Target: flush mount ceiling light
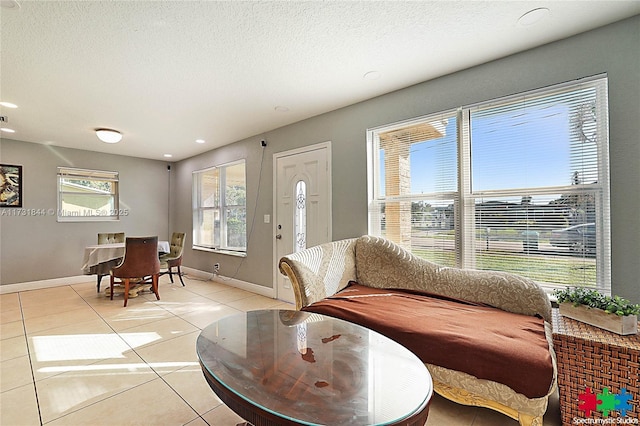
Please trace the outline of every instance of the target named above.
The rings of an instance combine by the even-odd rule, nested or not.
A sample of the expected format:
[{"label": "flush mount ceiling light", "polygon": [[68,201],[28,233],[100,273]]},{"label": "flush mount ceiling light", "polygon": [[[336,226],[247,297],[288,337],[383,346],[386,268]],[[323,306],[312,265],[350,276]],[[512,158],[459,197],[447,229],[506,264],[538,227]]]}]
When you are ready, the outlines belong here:
[{"label": "flush mount ceiling light", "polygon": [[0,106],[1,106],[14,109],[17,108],[17,105],[14,104],[9,102],[2,101],[1,103],[0,101]]},{"label": "flush mount ceiling light", "polygon": [[205,140],[201,139],[196,139],[195,142],[199,144],[204,144],[205,142]]},{"label": "flush mount ceiling light", "polygon": [[98,138],[102,141],[106,143],[118,143],[122,138],[122,134],[116,130],[101,128],[97,129],[94,129]]},{"label": "flush mount ceiling light", "polygon": [[529,11],[522,15],[518,20],[518,24],[522,26],[530,26],[536,24],[549,15],[550,11],[548,8],[537,8]]}]

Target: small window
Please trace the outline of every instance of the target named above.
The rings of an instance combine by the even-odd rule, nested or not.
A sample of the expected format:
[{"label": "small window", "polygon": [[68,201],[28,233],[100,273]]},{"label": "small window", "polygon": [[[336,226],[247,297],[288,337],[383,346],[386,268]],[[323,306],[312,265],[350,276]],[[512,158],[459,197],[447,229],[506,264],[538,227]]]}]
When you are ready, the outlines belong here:
[{"label": "small window", "polygon": [[119,195],[118,191],[119,181],[119,172],[89,170],[58,167],[58,202],[57,221],[62,222],[107,221],[119,220],[121,214],[126,215],[126,212],[119,210]]},{"label": "small window", "polygon": [[242,253],[246,253],[246,183],[245,160],[193,172],[193,247],[214,250],[221,250]]}]

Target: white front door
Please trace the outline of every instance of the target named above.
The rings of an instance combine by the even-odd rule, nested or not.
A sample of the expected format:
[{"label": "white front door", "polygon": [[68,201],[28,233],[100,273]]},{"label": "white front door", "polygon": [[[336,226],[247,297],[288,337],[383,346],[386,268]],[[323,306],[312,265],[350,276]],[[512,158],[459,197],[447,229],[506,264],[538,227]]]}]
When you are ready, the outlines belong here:
[{"label": "white front door", "polygon": [[[299,149],[274,154],[274,251],[276,265],[281,257],[331,240],[331,180],[330,169],[331,149],[330,141]],[[294,302],[294,295],[289,280],[279,272],[276,266],[274,282],[276,283],[277,298],[289,302]]]}]

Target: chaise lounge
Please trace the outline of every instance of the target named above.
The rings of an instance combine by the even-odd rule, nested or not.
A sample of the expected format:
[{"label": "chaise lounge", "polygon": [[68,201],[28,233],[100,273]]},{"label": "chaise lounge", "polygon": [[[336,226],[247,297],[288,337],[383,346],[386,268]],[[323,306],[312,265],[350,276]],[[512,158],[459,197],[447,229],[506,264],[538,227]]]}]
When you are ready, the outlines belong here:
[{"label": "chaise lounge", "polygon": [[444,267],[419,258],[388,240],[369,236],[318,245],[284,257],[279,262],[279,270],[290,279],[295,295],[296,309],[320,313],[348,320],[377,331],[407,346],[423,361],[432,375],[435,392],[457,403],[490,408],[517,420],[524,426],[542,426],[549,398],[556,388],[557,370],[551,335],[551,304],[546,294],[535,282],[520,276],[502,272],[471,270]]}]

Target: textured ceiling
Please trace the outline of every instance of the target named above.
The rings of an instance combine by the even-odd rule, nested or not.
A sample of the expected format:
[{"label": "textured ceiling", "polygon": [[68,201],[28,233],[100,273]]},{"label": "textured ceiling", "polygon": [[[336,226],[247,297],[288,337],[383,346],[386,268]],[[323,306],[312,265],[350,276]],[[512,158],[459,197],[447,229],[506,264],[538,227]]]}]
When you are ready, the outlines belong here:
[{"label": "textured ceiling", "polygon": [[[19,7],[1,9],[0,100],[18,104],[18,109],[0,109],[16,133],[1,136],[19,140],[161,160],[169,152],[175,161],[366,99],[566,37],[640,13],[639,1],[396,1],[392,2],[244,1],[19,1]],[[124,139],[116,145],[103,144],[92,131],[100,126],[121,130]],[[516,21],[526,12],[539,7],[549,7],[550,14],[536,25],[522,26]],[[370,71],[378,71],[379,79],[370,80],[362,77]],[[277,111],[278,106],[289,108],[287,112]],[[196,144],[195,139],[205,139],[205,144]]]}]

